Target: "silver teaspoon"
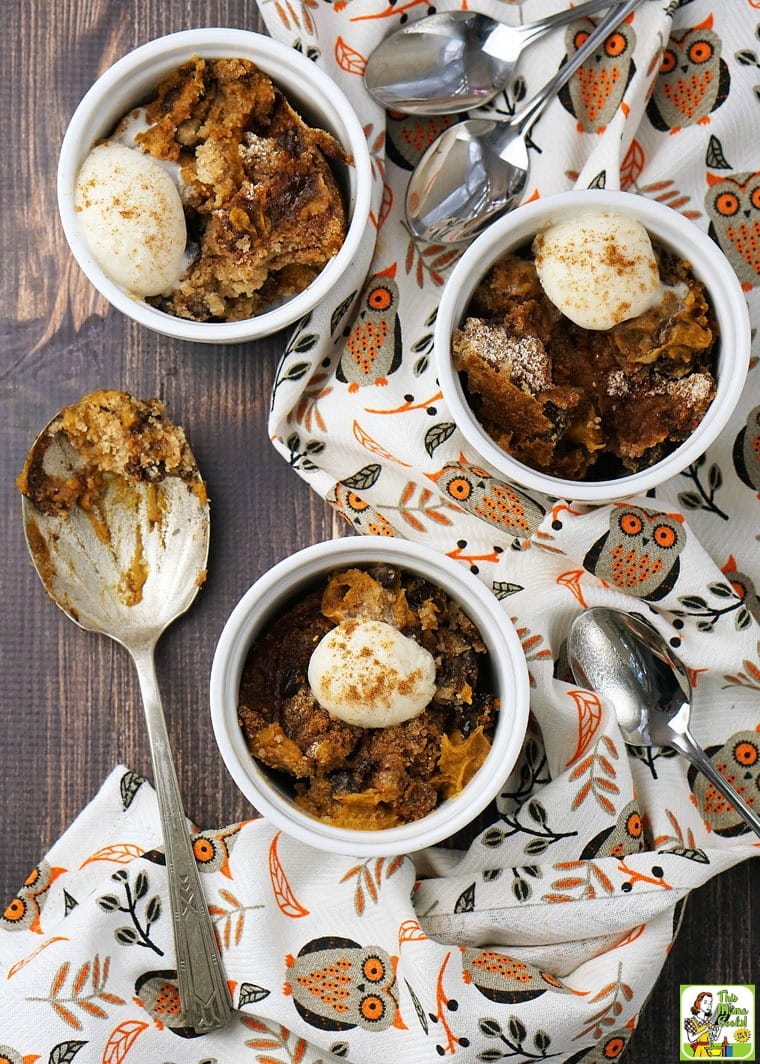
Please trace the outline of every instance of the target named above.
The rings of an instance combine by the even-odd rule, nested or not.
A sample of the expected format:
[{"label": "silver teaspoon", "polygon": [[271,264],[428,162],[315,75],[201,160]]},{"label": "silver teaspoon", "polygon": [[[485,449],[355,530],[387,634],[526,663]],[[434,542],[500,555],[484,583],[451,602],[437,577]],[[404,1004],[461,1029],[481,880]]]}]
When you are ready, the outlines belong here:
[{"label": "silver teaspoon", "polygon": [[[135,663],[144,704],[164,841],[183,1023],[199,1033],[215,1030],[228,1022],[231,1006],[218,949],[189,837],[163,713],[154,661],[154,649],[165,628],[191,605],[205,576],[209,531],[209,508],[201,475],[187,447],[181,475],[162,476],[160,470],[147,464],[143,472],[149,479],[118,473],[107,453],[99,466],[96,426],[86,429],[87,438],[72,441],[64,418],[73,410],[80,425],[94,426],[98,411],[104,404],[115,411],[113,426],[121,419],[138,424],[143,413],[125,393],[98,392],[59,412],[41,432],[29,453],[19,483],[26,540],[35,567],[50,598],[80,627],[107,635],[126,648]],[[178,431],[165,417],[161,423],[170,431]]]},{"label": "silver teaspoon", "polygon": [[509,26],[480,13],[463,10],[436,13],[399,28],[384,39],[368,58],[364,73],[365,85],[372,96],[386,108],[407,113],[426,115],[453,114],[484,105],[510,83],[517,62],[523,50],[548,32],[585,16],[613,6],[613,0],[589,0],[579,5],[521,26]]},{"label": "silver teaspoon", "polygon": [[760,817],[716,768],[696,742],[689,729],[692,688],[685,666],[670,650],[665,640],[651,625],[622,611],[606,607],[592,607],[579,615],[571,624],[567,642],[567,652],[571,670],[577,682],[605,697],[613,705],[625,743],[637,746],[669,746],[678,751],[721,792],[750,827],[760,836]]},{"label": "silver teaspoon", "polygon": [[530,129],[559,91],[605,38],[643,0],[625,0],[607,15],[557,73],[524,107],[507,121],[488,119],[470,119],[450,126],[429,146],[412,173],[406,195],[406,215],[409,228],[416,238],[432,243],[455,244],[475,237],[495,219],[512,208],[523,192],[529,172],[527,140]]}]

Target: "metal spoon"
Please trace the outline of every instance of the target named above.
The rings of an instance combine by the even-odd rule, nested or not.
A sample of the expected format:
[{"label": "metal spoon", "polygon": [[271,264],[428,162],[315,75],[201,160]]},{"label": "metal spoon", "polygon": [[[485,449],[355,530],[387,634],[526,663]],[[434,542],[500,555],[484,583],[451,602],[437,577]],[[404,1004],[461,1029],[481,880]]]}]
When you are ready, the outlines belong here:
[{"label": "metal spoon", "polygon": [[[155,646],[164,629],[191,605],[205,576],[208,549],[209,509],[197,464],[187,480],[172,475],[154,483],[128,481],[123,477],[105,476],[94,497],[64,513],[44,512],[24,494],[22,513],[27,544],[36,569],[48,594],[67,616],[84,629],[103,633],[128,649],[136,667],[145,710],[166,855],[166,865],[175,940],[179,993],[184,1024],[201,1034],[225,1025],[232,1009],[216,942],[190,841],[164,719],[154,661]],[[62,484],[81,478],[86,464],[60,428],[61,412],[41,431],[28,456],[24,475],[34,481],[49,477]]]},{"label": "metal spoon", "polygon": [[512,208],[524,190],[529,170],[527,139],[530,129],[559,91],[602,41],[642,0],[626,0],[606,16],[551,80],[518,112],[507,121],[488,119],[471,119],[450,126],[429,146],[413,172],[407,189],[406,216],[411,231],[419,239],[434,243],[454,244],[473,238],[497,217]]},{"label": "metal spoon", "polygon": [[577,682],[605,697],[613,705],[625,742],[637,746],[670,746],[680,753],[722,793],[751,828],[760,836],[760,817],[717,770],[696,742],[689,729],[692,687],[685,666],[670,651],[663,637],[647,622],[619,610],[606,607],[592,607],[580,614],[571,624],[567,642],[567,652],[571,670]]},{"label": "metal spoon", "polygon": [[364,83],[371,95],[386,108],[407,113],[426,115],[453,114],[484,105],[509,84],[516,64],[524,48],[551,30],[612,6],[614,0],[588,0],[579,5],[521,26],[508,26],[483,14],[464,10],[436,13],[399,28],[384,39],[370,55],[364,70]]}]

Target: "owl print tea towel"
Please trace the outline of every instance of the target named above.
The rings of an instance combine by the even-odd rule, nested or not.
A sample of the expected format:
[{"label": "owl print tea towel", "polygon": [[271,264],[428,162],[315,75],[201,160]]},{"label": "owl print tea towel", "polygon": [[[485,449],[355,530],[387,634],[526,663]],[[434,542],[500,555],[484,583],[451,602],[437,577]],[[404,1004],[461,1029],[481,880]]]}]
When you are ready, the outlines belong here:
[{"label": "owl print tea towel", "polygon": [[[441,290],[459,252],[416,244],[403,224],[403,200],[410,169],[445,120],[385,115],[364,93],[361,76],[366,57],[389,30],[430,10],[423,0],[259,0],[271,34],[308,54],[337,80],[357,110],[370,147],[374,182],[371,223],[353,273],[293,333],[273,384],[270,434],[287,462],[358,531],[387,533],[429,543],[478,574],[502,604],[522,640],[531,678],[531,721],[521,757],[489,814],[466,841],[409,858],[357,860],[308,851],[261,819],[195,833],[194,846],[236,1010],[225,1031],[197,1038],[182,1025],[154,791],[128,768],[116,768],[94,800],[29,877],[0,918],[0,1062],[130,1061],[287,1064],[461,1061],[611,1061],[623,1054],[665,959],[689,892],[760,847],[716,791],[667,750],[625,748],[609,705],[570,682],[562,653],[569,622],[587,605],[610,604],[647,617],[687,664],[694,687],[694,732],[716,765],[752,803],[760,802],[760,602],[760,379],[754,361],[735,418],[704,459],[647,497],[599,507],[528,497],[495,476],[463,442],[441,397],[431,362],[432,331]],[[756,325],[760,316],[760,70],[757,0],[645,0],[533,128],[528,199],[576,186],[620,187],[667,204],[713,235],[738,272]],[[506,116],[546,81],[592,24],[582,20],[531,46],[493,111]],[[485,1],[477,7],[513,23],[531,21],[564,6],[563,0]],[[353,355],[364,342],[374,357],[362,365]]]}]

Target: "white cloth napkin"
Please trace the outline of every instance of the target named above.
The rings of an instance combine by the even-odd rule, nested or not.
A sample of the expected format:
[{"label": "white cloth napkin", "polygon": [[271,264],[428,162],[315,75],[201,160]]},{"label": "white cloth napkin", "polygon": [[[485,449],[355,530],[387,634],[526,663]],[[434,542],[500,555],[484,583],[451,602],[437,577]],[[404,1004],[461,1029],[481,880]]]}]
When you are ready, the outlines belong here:
[{"label": "white cloth napkin", "polygon": [[[626,749],[609,706],[569,682],[561,657],[568,624],[584,605],[607,603],[643,614],[661,630],[692,671],[695,736],[749,800],[758,803],[760,651],[758,533],[760,470],[753,444],[760,393],[754,361],[735,418],[705,458],[656,492],[628,504],[644,522],[659,514],[677,530],[678,558],[658,583],[632,594],[615,587],[602,559],[615,507],[549,503],[534,515],[529,536],[518,536],[496,504],[487,520],[445,494],[446,474],[484,464],[464,443],[441,399],[431,361],[432,324],[454,251],[416,245],[403,225],[402,204],[410,168],[432,124],[387,116],[365,95],[361,78],[365,58],[388,30],[428,10],[419,0],[260,0],[270,33],[309,54],[341,84],[365,127],[374,168],[373,223],[350,277],[293,334],[273,384],[270,433],[288,463],[362,532],[379,530],[429,543],[475,569],[500,600],[520,635],[532,677],[532,719],[520,762],[467,849],[444,848],[398,859],[358,860],[311,852],[260,820],[197,834],[195,849],[237,1011],[225,1031],[194,1040],[178,1019],[173,950],[155,797],[149,785],[122,766],[114,770],[101,791],[33,872],[0,918],[0,1060],[227,1062],[397,1061],[614,1060],[624,1051],[677,930],[684,898],[710,877],[759,851],[758,841],[709,787],[668,751]],[[757,324],[760,218],[756,13],[749,4],[646,0],[624,28],[625,50],[608,62],[620,95],[607,115],[557,100],[534,129],[528,199],[577,185],[619,186],[666,203],[715,235],[744,285]],[[401,359],[388,364],[386,381],[353,381],[340,366],[342,351],[376,274],[382,274],[402,331]],[[566,51],[562,31],[531,46],[497,109],[508,113],[556,70]],[[555,0],[530,0],[481,7],[512,22],[529,21],[564,6]],[[721,190],[738,197],[747,219],[744,245],[735,248],[715,201]],[[701,55],[700,69],[671,74],[660,63],[666,45],[683,68]],[[697,37],[705,47],[688,57]]]}]

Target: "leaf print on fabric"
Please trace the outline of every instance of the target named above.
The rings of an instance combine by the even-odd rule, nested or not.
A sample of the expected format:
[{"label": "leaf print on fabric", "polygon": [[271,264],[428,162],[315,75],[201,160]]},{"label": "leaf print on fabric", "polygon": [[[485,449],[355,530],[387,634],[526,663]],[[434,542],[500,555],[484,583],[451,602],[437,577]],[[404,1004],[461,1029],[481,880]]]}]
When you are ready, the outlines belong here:
[{"label": "leaf print on fabric", "polygon": [[290,434],[285,442],[289,452],[289,463],[292,468],[301,471],[314,472],[318,468],[312,458],[324,452],[325,446],[324,441],[312,439],[303,443],[299,434],[295,432]]},{"label": "leaf print on fabric", "polygon": [[415,942],[428,941],[428,937],[422,929],[419,923],[416,919],[408,919],[403,921],[399,926],[398,935],[399,949],[404,943],[411,942]]},{"label": "leaf print on fabric", "polygon": [[598,695],[591,691],[580,689],[576,689],[566,692],[575,703],[578,719],[578,739],[575,751],[566,763],[568,767],[576,761],[585,753],[601,723],[602,713],[602,704]]},{"label": "leaf print on fabric", "polygon": [[555,863],[553,867],[556,872],[576,873],[572,875],[564,874],[551,883],[552,891],[543,895],[543,900],[553,903],[561,903],[585,899],[597,898],[600,887],[604,894],[612,895],[614,891],[613,883],[600,864],[592,860],[576,860]]},{"label": "leaf print on fabric", "polygon": [[[566,832],[556,832],[551,829],[545,807],[538,799],[532,798],[514,811],[500,814],[501,824],[497,824],[488,829],[481,838],[481,844],[492,849],[501,846],[505,840],[518,834],[524,834],[530,837],[523,847],[523,853],[535,856],[544,852],[554,843],[561,839],[578,836],[577,830]],[[524,808],[527,815],[520,819]]]},{"label": "leaf print on fabric", "polygon": [[446,278],[445,273],[461,258],[462,250],[442,244],[419,244],[404,222],[404,228],[410,233],[404,263],[406,274],[414,279],[420,289],[425,287],[427,281],[432,282],[435,286],[440,287],[444,285]]},{"label": "leaf print on fabric", "polygon": [[123,809],[126,811],[130,806],[138,791],[145,781],[143,777],[132,771],[127,771],[120,779],[119,786]]},{"label": "leaf print on fabric", "polygon": [[285,1057],[272,1057],[267,1052],[264,1056],[257,1053],[256,1059],[257,1064],[301,1064],[306,1053],[307,1043],[303,1038],[293,1035],[283,1025],[271,1026],[260,1020],[245,1016],[240,1018],[243,1026],[256,1032],[257,1036],[247,1040],[244,1044],[249,1048],[266,1051],[285,1052]]},{"label": "leaf print on fabric", "polygon": [[390,461],[407,468],[411,467],[409,463],[394,455],[379,443],[361,426],[358,420],[354,419],[352,426],[352,430],[354,437],[360,445],[370,452],[375,454],[380,458]]},{"label": "leaf print on fabric", "polygon": [[374,904],[378,903],[383,882],[391,878],[404,865],[404,857],[397,857],[386,863],[386,858],[369,859],[349,869],[341,878],[339,882],[344,883],[354,880],[354,908],[357,915],[362,916],[366,909],[368,899]]},{"label": "leaf print on fabric", "polygon": [[245,1005],[258,1003],[270,995],[270,990],[252,983],[245,982],[241,984],[238,999],[238,1009],[242,1009]]},{"label": "leaf print on fabric", "polygon": [[8,970],[6,978],[9,980],[27,965],[31,962],[45,949],[56,942],[61,941],[69,941],[68,937],[62,936],[54,936],[42,942],[41,945],[30,954],[22,958],[11,966]]},{"label": "leaf print on fabric", "polygon": [[220,949],[229,949],[231,944],[239,945],[244,930],[246,913],[253,910],[265,908],[263,904],[245,904],[238,899],[229,891],[225,889],[219,889],[219,896],[227,904],[228,908],[218,905],[209,903],[208,910],[211,915],[217,941]]},{"label": "leaf print on fabric", "polygon": [[654,846],[658,851],[681,856],[699,863],[709,864],[709,859],[703,850],[697,846],[693,831],[690,827],[684,835],[676,815],[671,809],[666,809],[666,815],[673,829],[673,833],[669,835],[659,835],[654,838]]},{"label": "leaf print on fabric", "polygon": [[392,188],[387,182],[383,182],[382,192],[379,211],[376,216],[374,210],[370,210],[369,215],[370,220],[375,229],[379,231],[385,223],[390,215],[392,209],[394,197]]},{"label": "leaf print on fabric", "polygon": [[139,846],[132,843],[115,843],[102,848],[89,855],[79,867],[83,868],[92,863],[99,861],[106,861],[122,865],[126,865],[136,858],[141,856],[146,852]]},{"label": "leaf print on fabric", "polygon": [[616,980],[605,986],[589,999],[589,1003],[597,1003],[607,999],[606,1004],[593,1015],[588,1025],[576,1035],[575,1039],[584,1037],[593,1032],[593,1036],[598,1040],[603,1036],[604,1028],[614,1027],[618,1022],[626,1002],[630,1002],[633,997],[633,991],[630,986],[622,981],[622,962],[619,962]]},{"label": "leaf print on fabric", "polygon": [[295,423],[303,426],[306,432],[311,432],[313,426],[325,433],[327,429],[325,421],[319,409],[319,402],[327,397],[333,390],[332,386],[325,387],[325,382],[329,377],[327,373],[317,373],[312,378],[309,384],[304,390],[291,416]]},{"label": "leaf print on fabric", "polygon": [[442,422],[434,425],[427,429],[424,440],[427,453],[431,457],[436,449],[450,438],[456,430],[456,426],[455,422]]},{"label": "leaf print on fabric", "polygon": [[719,508],[715,502],[715,498],[723,484],[723,477],[719,466],[712,462],[707,471],[707,483],[703,483],[700,471],[704,466],[706,461],[705,456],[701,456],[698,460],[686,469],[682,471],[680,475],[688,479],[693,483],[695,490],[679,492],[677,496],[680,507],[691,510],[700,510],[714,514],[723,520],[728,520],[728,514]]},{"label": "leaf print on fabric", "polygon": [[[69,1040],[59,1043],[52,1048],[48,1060],[48,1064],[69,1064],[83,1047],[88,1044],[88,1040]],[[23,1060],[33,1060],[38,1059],[35,1057],[28,1057]]]},{"label": "leaf print on fabric", "polygon": [[[706,593],[718,601],[711,605],[706,596],[692,594],[677,597],[681,607],[670,612],[678,619],[687,618],[697,621],[696,627],[699,632],[711,633],[721,620],[733,614],[734,627],[738,630],[748,627],[751,622],[751,618],[745,604],[744,599],[730,584],[716,581],[707,585]],[[679,628],[684,626],[682,621],[674,626]]]},{"label": "leaf print on fabric", "polygon": [[[91,961],[86,961],[73,973],[69,961],[64,961],[54,973],[47,996],[28,996],[26,1000],[49,1003],[60,1020],[76,1030],[83,1030],[83,1023],[73,1010],[78,1009],[90,1017],[101,1019],[108,1019],[108,1012],[104,1005],[122,1006],[128,1003],[124,999],[106,989],[110,966],[110,958],[106,957],[101,964],[100,956],[96,954]],[[65,989],[71,975],[71,980],[69,992]]]},{"label": "leaf print on fabric", "polygon": [[581,583],[585,574],[585,570],[581,569],[574,569],[563,572],[556,577],[556,583],[560,586],[567,588],[578,602],[583,609],[587,608],[587,603],[581,587]]},{"label": "leaf print on fabric", "polygon": [[[521,643],[526,662],[545,661],[552,659],[552,653],[550,649],[541,645],[544,641],[544,636],[539,633],[532,633],[528,627],[520,624],[517,617],[510,618]],[[536,686],[535,679],[529,667],[529,679],[531,688]]]},{"label": "leaf print on fabric", "polygon": [[[738,673],[725,675],[724,678],[727,682],[725,686],[737,685],[755,690],[760,690],[760,665],[746,657],[742,663],[743,668]],[[760,641],[757,642],[756,649],[758,662],[760,662]]]},{"label": "leaf print on fabric", "polygon": [[309,910],[298,901],[291,887],[278,853],[278,841],[282,832],[277,832],[271,842],[268,854],[268,868],[272,891],[279,910],[286,916],[293,919],[297,919],[309,915]]},{"label": "leaf print on fabric", "polygon": [[675,187],[673,179],[665,179],[645,184],[641,186],[632,186],[629,190],[648,197],[664,204],[679,212],[688,219],[695,220],[702,217],[702,212],[691,207],[686,209],[691,200],[691,195],[682,192]]},{"label": "leaf print on fabric", "polygon": [[646,163],[646,157],[644,149],[637,139],[633,138],[620,166],[620,175],[621,189],[626,191],[635,185]]},{"label": "leaf print on fabric", "polygon": [[364,55],[350,45],[339,35],[336,39],[334,49],[334,56],[339,67],[347,73],[361,77],[363,76],[366,65],[366,59]]},{"label": "leaf print on fabric", "polygon": [[613,763],[619,756],[615,743],[609,736],[603,735],[594,745],[592,752],[577,764],[569,776],[570,781],[584,780],[572,799],[571,809],[576,812],[591,795],[606,813],[614,815],[615,807],[608,795],[619,795],[620,790],[616,782],[617,771]]},{"label": "leaf print on fabric", "polygon": [[127,1020],[117,1026],[109,1037],[103,1051],[102,1064],[121,1064],[134,1045],[141,1033],[150,1026],[147,1022],[139,1020]]},{"label": "leaf print on fabric", "polygon": [[442,500],[431,489],[419,486],[416,482],[410,481],[403,487],[398,501],[395,506],[387,504],[383,507],[386,511],[398,513],[401,519],[417,532],[426,532],[425,521],[438,525],[451,526],[452,520],[443,510],[460,510],[447,500]]},{"label": "leaf print on fabric", "polygon": [[157,894],[144,902],[142,917],[138,912],[138,904],[145,899],[149,892],[149,882],[147,874],[143,871],[139,872],[131,885],[126,871],[122,869],[112,875],[110,879],[123,889],[125,904],[120,904],[120,898],[115,894],[107,894],[98,898],[98,906],[105,912],[122,912],[129,915],[133,926],[121,926],[114,931],[114,936],[119,944],[126,946],[133,944],[151,949],[159,956],[163,956],[163,951],[150,937],[150,927],[160,919],[162,910],[160,898]]},{"label": "leaf print on fabric", "polygon": [[544,1060],[557,1054],[549,1053],[551,1039],[548,1033],[538,1028],[533,1035],[531,1049],[525,1045],[528,1038],[528,1032],[523,1022],[516,1015],[510,1015],[507,1025],[507,1033],[505,1033],[499,1021],[493,1018],[481,1017],[478,1021],[478,1027],[481,1034],[489,1040],[495,1040],[500,1044],[482,1050],[478,1053],[476,1059],[483,1062],[493,1062],[520,1055],[526,1060]]}]

